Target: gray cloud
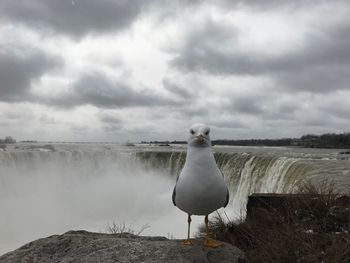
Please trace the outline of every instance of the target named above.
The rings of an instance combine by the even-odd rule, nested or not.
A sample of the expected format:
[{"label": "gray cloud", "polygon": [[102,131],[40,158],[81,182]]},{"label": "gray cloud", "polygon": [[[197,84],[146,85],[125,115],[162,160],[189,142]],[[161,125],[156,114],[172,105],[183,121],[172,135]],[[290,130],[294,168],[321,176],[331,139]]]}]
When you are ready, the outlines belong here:
[{"label": "gray cloud", "polygon": [[115,114],[107,113],[102,113],[98,114],[98,116],[99,120],[103,123],[103,128],[108,132],[112,132],[121,131],[123,128],[124,121],[119,117]]},{"label": "gray cloud", "polygon": [[238,32],[235,28],[225,24],[215,22],[208,18],[200,28],[196,28],[189,33],[177,55],[171,62],[172,65],[185,71],[189,70],[192,71],[206,71],[215,74],[229,73],[233,70],[230,68],[237,68],[240,63],[234,62],[237,60],[232,60],[232,54],[228,53],[228,50],[222,45],[231,42],[231,45],[237,40]]},{"label": "gray cloud", "polygon": [[[238,1],[226,0],[219,0],[220,5],[224,6],[225,7],[247,7],[256,9],[260,9],[264,10],[269,9],[269,10],[283,7],[297,7],[303,5],[303,6],[313,4],[312,1],[306,0],[263,0],[265,1],[257,0],[242,0]],[[213,0],[214,3],[215,0]]]},{"label": "gray cloud", "polygon": [[258,0],[240,0],[236,1],[228,0],[207,0],[205,1],[197,1],[195,2],[209,3],[214,6],[218,6],[223,9],[226,10],[232,9],[236,10],[241,9],[239,10],[245,9],[244,10],[248,9],[256,12],[276,10],[287,10],[290,12],[296,9],[310,9],[314,7],[316,2],[318,6],[319,5],[332,3],[330,4],[343,4],[348,5],[348,0],[319,1],[309,0],[262,0],[264,1]]},{"label": "gray cloud", "polygon": [[[350,39],[339,39],[342,45],[328,45],[322,46],[322,40],[317,41],[319,46],[315,49],[315,45],[309,45],[305,48],[297,53],[291,53],[282,55],[278,57],[271,57],[264,55],[253,55],[247,52],[237,53],[239,52],[221,51],[219,40],[216,47],[205,45],[205,38],[208,36],[203,36],[203,39],[197,38],[198,44],[194,44],[192,40],[188,42],[178,57],[176,57],[171,63],[182,70],[201,71],[219,75],[251,75],[274,74],[298,74],[308,70],[317,71],[320,67],[329,66],[331,70],[332,65],[337,64],[337,66],[350,66]],[[320,72],[322,76],[327,72]],[[204,34],[210,35],[210,32]],[[344,41],[347,44],[343,45]]]},{"label": "gray cloud", "polygon": [[224,119],[216,119],[211,121],[210,124],[210,125],[214,125],[215,127],[227,129],[245,129],[250,127],[245,123],[241,119],[232,117],[230,120]]},{"label": "gray cloud", "polygon": [[112,123],[104,125],[104,128],[106,132],[109,132],[114,133],[118,131],[121,131],[123,129],[123,125],[121,124],[110,124]]},{"label": "gray cloud", "polygon": [[3,46],[0,52],[0,101],[13,102],[30,100],[30,95],[29,91],[31,87],[31,82],[43,75],[48,71],[56,67],[61,64],[61,61],[56,57],[51,56],[40,51],[18,52],[15,50],[8,50],[8,48]]},{"label": "gray cloud", "polygon": [[72,124],[71,127],[72,131],[75,133],[83,135],[88,132],[89,128],[87,125],[80,125]]},{"label": "gray cloud", "polygon": [[340,89],[350,89],[348,73],[350,69],[350,20],[346,20],[330,25],[325,29],[315,27],[313,32],[304,40],[302,47],[294,51],[288,53],[284,53],[277,56],[260,53],[252,54],[250,51],[235,49],[239,32],[236,28],[230,27],[222,22],[214,22],[209,19],[206,24],[190,32],[181,49],[178,50],[178,55],[171,61],[171,65],[184,72],[194,72],[217,75],[251,75],[255,76],[264,75],[269,76],[277,81],[280,87],[296,90],[318,92],[329,92]]},{"label": "gray cloud", "polygon": [[316,66],[305,69],[296,69],[294,73],[281,72],[275,75],[276,79],[285,87],[291,90],[308,91],[315,93],[315,92],[322,93],[329,93],[333,92],[337,90],[350,90],[349,81],[350,64],[347,66],[334,65],[324,66]]},{"label": "gray cloud", "polygon": [[163,82],[163,87],[167,90],[179,97],[183,99],[189,99],[193,97],[192,89],[189,87],[184,87],[168,79],[164,79]]},{"label": "gray cloud", "polygon": [[50,116],[46,114],[42,114],[39,119],[40,122],[45,124],[46,125],[51,125],[60,123],[55,119],[56,118]]},{"label": "gray cloud", "polygon": [[13,121],[22,121],[26,119],[32,119],[34,116],[33,112],[29,111],[27,111],[23,112],[22,108],[18,107],[12,107],[14,108],[10,108],[3,110],[0,114],[1,119],[5,119]]},{"label": "gray cloud", "polygon": [[137,90],[125,83],[111,79],[104,74],[95,72],[83,75],[73,84],[69,92],[63,96],[52,98],[46,98],[42,100],[42,102],[60,107],[73,107],[88,104],[103,108],[113,108],[136,107],[142,107],[147,106],[149,107],[175,105],[174,101],[158,94],[150,89]]},{"label": "gray cloud", "polygon": [[244,97],[242,98],[237,98],[239,99],[234,98],[232,101],[232,105],[231,106],[234,111],[237,112],[245,114],[261,114],[263,113],[263,109],[261,105],[260,106],[261,101],[262,100],[256,97],[252,98],[253,97]]},{"label": "gray cloud", "polygon": [[105,123],[110,123],[117,124],[122,123],[122,120],[116,116],[108,114],[105,114],[100,117],[100,120]]},{"label": "gray cloud", "polygon": [[[45,136],[70,138],[77,134],[76,138],[107,138],[111,140],[186,139],[187,127],[196,122],[205,122],[217,128],[216,138],[253,138],[295,136],[310,133],[345,131],[349,122],[349,104],[346,99],[350,93],[349,79],[350,65],[350,19],[342,15],[349,7],[349,3],[344,1],[324,1],[319,5],[315,5],[315,1],[303,0],[280,1],[276,0],[259,1],[199,0],[164,0],[129,1],[125,0],[72,0],[43,0],[19,1],[2,0],[0,4],[0,21],[5,33],[2,42],[11,43],[22,42],[21,47],[0,46],[0,126],[7,133]],[[291,32],[280,32],[277,25],[272,35],[246,30],[246,22],[250,26],[258,21],[244,21],[251,16],[264,20],[284,19],[295,14],[295,28],[288,28]],[[289,43],[271,43],[271,50],[251,50],[252,46],[246,47],[241,43],[263,36],[268,42],[292,32],[297,45],[287,50]],[[43,51],[51,49],[57,38],[67,44],[67,53],[62,54],[62,61]],[[100,52],[104,47],[97,46],[94,37],[88,40],[80,39],[90,34],[101,34],[97,40],[113,47]],[[85,108],[73,109],[84,105],[93,105],[92,113],[98,112],[96,116],[88,116]],[[149,76],[143,70],[144,63],[157,70]],[[160,55],[145,54],[143,46],[156,50]],[[113,38],[106,36],[121,30],[127,33]],[[332,17],[323,18],[325,11],[331,5]],[[71,113],[80,118],[77,123],[69,117]],[[61,89],[49,94],[44,88]],[[137,87],[135,83],[147,83],[145,88]],[[261,25],[262,30],[271,30],[265,25]],[[61,72],[52,71],[60,65]],[[113,65],[115,56],[121,59]],[[343,3],[347,8],[339,12]],[[48,77],[36,83],[42,76]],[[26,131],[22,131],[23,124],[27,127]],[[13,103],[27,101],[32,103]]]},{"label": "gray cloud", "polygon": [[102,0],[98,1],[92,0],[40,0],[22,1],[2,0],[0,3],[0,17],[11,23],[21,23],[36,29],[40,29],[51,30],[76,37],[80,37],[90,32],[105,32],[113,30],[119,30],[124,28],[132,23],[142,9],[144,1],[138,0],[128,1],[130,0]]}]

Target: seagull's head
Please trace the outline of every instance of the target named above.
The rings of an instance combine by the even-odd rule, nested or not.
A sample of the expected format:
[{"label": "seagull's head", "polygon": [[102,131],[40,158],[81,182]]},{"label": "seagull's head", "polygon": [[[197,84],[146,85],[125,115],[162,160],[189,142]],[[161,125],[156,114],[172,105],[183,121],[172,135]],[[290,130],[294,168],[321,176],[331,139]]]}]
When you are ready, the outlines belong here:
[{"label": "seagull's head", "polygon": [[189,131],[189,136],[188,143],[190,146],[199,147],[207,147],[211,146],[210,132],[210,128],[206,125],[202,124],[195,124],[193,125],[192,125]]}]

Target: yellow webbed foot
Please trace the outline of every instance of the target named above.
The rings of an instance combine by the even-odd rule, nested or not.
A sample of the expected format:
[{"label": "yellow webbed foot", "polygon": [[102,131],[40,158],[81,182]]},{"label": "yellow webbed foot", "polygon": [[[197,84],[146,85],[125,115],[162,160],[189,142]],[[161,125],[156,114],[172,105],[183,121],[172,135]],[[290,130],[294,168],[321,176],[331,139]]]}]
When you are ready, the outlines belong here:
[{"label": "yellow webbed foot", "polygon": [[204,241],[204,246],[212,248],[216,248],[223,245],[223,244],[210,238],[206,238]]},{"label": "yellow webbed foot", "polygon": [[190,239],[185,239],[187,240],[183,240],[180,242],[184,245],[193,245],[193,241]]}]

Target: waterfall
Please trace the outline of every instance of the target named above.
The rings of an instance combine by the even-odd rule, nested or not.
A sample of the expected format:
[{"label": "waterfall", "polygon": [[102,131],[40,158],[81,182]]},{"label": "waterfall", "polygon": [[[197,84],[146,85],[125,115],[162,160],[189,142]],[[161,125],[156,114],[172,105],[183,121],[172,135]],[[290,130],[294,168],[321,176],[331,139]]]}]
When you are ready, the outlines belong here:
[{"label": "waterfall", "polygon": [[301,182],[307,177],[307,173],[313,169],[312,165],[306,163],[302,160],[288,157],[268,156],[261,156],[243,153],[238,154],[216,154],[218,166],[223,172],[230,191],[230,200],[229,204],[234,212],[235,217],[244,217],[248,196],[253,193],[285,193],[292,192],[297,186]]},{"label": "waterfall", "polygon": [[157,152],[151,151],[145,151],[141,152],[136,152],[135,157],[148,169],[154,169],[154,168],[162,170],[166,174],[173,176],[177,176],[180,172],[185,162],[186,157],[186,153],[182,151],[172,151],[174,152],[166,151]]},{"label": "waterfall", "polygon": [[[308,173],[314,169],[312,165],[301,159],[286,157],[282,157],[266,155],[256,155],[245,153],[215,153],[214,156],[219,168],[223,173],[230,192],[230,199],[228,208],[234,211],[234,216],[237,217],[245,216],[245,209],[248,195],[255,193],[284,193],[291,192],[297,187],[298,183],[303,182],[306,178]],[[173,176],[177,176],[180,172],[185,162],[186,152],[141,152],[136,154],[140,161],[145,163],[146,166],[159,169]]]},{"label": "waterfall", "polygon": [[[185,231],[183,221],[187,219],[180,210],[172,206],[171,195],[175,181],[183,166],[186,158],[186,152],[184,147],[167,148],[163,147],[126,147],[115,145],[75,144],[56,144],[52,147],[29,146],[18,144],[0,152],[0,253],[14,249],[25,242],[48,235],[79,228],[94,231],[103,231],[103,227],[112,220],[132,222],[136,229],[148,222],[152,227],[146,230],[145,235],[166,235],[170,233],[180,239]],[[230,199],[226,211],[230,217],[244,217],[248,194],[259,192],[269,192],[284,193],[293,191],[299,184],[308,179],[318,180],[324,176],[338,180],[339,184],[348,184],[350,173],[350,160],[342,155],[338,158],[335,152],[309,151],[303,149],[298,152],[261,148],[246,152],[247,148],[215,150],[214,156],[219,167],[223,173],[230,192]],[[195,217],[193,231],[197,230]]]},{"label": "waterfall", "polygon": [[[32,151],[0,152],[0,189],[14,190],[16,185],[1,187],[6,184],[6,175],[21,177],[27,177],[50,174],[54,174],[74,179],[77,175],[85,177],[98,176],[105,173],[122,169],[127,171],[134,169],[136,165],[145,171],[158,170],[159,173],[176,178],[183,166],[186,158],[186,151],[127,151],[113,150],[106,148],[96,151],[77,149],[73,149],[62,151]],[[268,192],[279,193],[291,192],[297,184],[307,178],[308,174],[315,174],[315,168],[310,161],[300,158],[240,152],[241,153],[229,153],[215,152],[214,156],[219,168],[223,173],[230,192],[230,206],[237,213],[244,213],[247,197],[252,193],[264,193]]]}]

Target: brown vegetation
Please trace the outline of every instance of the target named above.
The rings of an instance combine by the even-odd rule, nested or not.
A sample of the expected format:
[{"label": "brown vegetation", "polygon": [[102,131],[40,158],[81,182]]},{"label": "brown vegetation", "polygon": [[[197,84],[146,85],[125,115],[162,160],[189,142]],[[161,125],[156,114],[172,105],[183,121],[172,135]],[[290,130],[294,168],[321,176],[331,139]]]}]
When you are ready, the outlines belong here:
[{"label": "brown vegetation", "polygon": [[346,263],[350,262],[350,214],[349,193],[345,194],[336,193],[331,183],[323,182],[320,186],[307,185],[301,189],[298,194],[300,198],[295,199],[291,199],[277,208],[266,209],[262,208],[255,209],[244,221],[226,223],[219,215],[213,220],[210,226],[213,236],[217,239],[233,244],[245,252],[251,263],[269,262],[270,263],[294,263],[303,262],[311,263],[315,262],[334,263]]}]

